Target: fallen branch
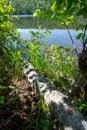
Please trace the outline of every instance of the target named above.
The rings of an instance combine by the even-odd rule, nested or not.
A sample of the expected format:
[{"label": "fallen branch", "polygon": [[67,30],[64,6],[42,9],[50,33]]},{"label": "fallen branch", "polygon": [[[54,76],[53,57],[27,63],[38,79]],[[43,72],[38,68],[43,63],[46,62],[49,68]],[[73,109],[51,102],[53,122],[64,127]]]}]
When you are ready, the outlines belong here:
[{"label": "fallen branch", "polygon": [[84,119],[82,115],[77,109],[78,108],[73,107],[72,103],[70,101],[67,96],[66,96],[59,91],[57,87],[49,83],[43,76],[39,75],[31,64],[26,61],[24,63],[24,73],[28,80],[31,85],[35,90],[36,95],[39,94],[43,94],[44,96],[44,97],[46,104],[48,107],[50,111],[52,119],[53,122],[57,123],[58,129],[63,130],[87,130],[87,123]]}]

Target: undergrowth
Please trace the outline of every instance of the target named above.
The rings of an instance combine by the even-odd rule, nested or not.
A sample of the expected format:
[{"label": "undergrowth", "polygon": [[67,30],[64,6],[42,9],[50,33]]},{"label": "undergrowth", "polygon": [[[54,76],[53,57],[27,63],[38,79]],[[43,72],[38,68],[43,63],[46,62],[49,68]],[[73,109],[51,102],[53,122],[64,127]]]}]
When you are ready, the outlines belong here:
[{"label": "undergrowth", "polygon": [[[7,129],[30,130],[28,129],[35,130],[41,130],[39,129],[46,130],[51,129],[50,127],[50,123],[49,119],[48,110],[45,104],[43,96],[40,97],[40,101],[39,99],[38,101],[34,99],[35,101],[32,100],[32,96],[29,100],[27,96],[25,96],[26,104],[19,99],[21,92],[22,94],[21,89],[19,92],[19,88],[16,86],[12,85],[8,86],[9,82],[12,79],[16,77],[17,78],[18,76],[19,80],[21,76],[22,78],[23,73],[23,69],[22,58],[24,57],[22,57],[25,52],[26,51],[22,49],[24,48],[17,47],[18,45],[15,47],[14,44],[10,43],[8,43],[6,47],[4,46],[2,46],[2,54],[0,57],[0,108],[1,114],[0,112],[2,119],[1,117],[0,125],[0,129],[4,129],[7,125]],[[4,115],[5,111],[9,112],[4,117],[1,115]],[[29,106],[29,103],[26,102],[31,102],[31,106]],[[11,90],[13,94],[11,96],[10,94]],[[27,105],[28,107],[26,108],[24,108],[23,106],[27,107],[25,106]],[[16,124],[14,127],[14,123],[16,122]],[[24,92],[28,91],[29,87],[28,89]],[[33,111],[30,113],[31,109]],[[17,123],[18,120],[19,124]],[[24,88],[26,87],[24,86],[23,86]],[[23,115],[23,117],[20,116]],[[20,105],[23,104],[22,106]],[[28,113],[26,112],[29,111]],[[27,119],[26,117],[27,115]],[[17,121],[15,121],[16,119]],[[16,109],[18,110],[15,110]]]},{"label": "undergrowth", "polygon": [[[42,97],[41,95],[40,99],[36,100],[34,96],[30,94],[31,92],[31,90],[27,91],[29,94],[27,95],[23,94],[22,96],[21,91],[18,86],[6,86],[8,87],[2,86],[0,84],[0,95],[3,91],[3,96],[0,96],[0,112],[1,110],[0,117],[1,115],[0,122],[0,129],[12,129],[17,130],[15,129],[22,130],[49,130],[49,129],[51,130],[51,123],[49,119],[49,111],[46,105],[45,104],[43,95]],[[6,112],[6,110],[8,114],[4,115]],[[30,100],[28,99],[30,96]],[[22,87],[24,86],[19,86]],[[23,102],[22,100],[23,97]],[[14,126],[15,123],[15,128]],[[28,85],[27,87],[29,87]],[[9,92],[8,90],[9,88]],[[5,96],[4,94],[5,92]],[[8,95],[9,93],[9,97]],[[24,101],[25,99],[25,103]],[[25,87],[26,89],[26,86]]]},{"label": "undergrowth", "polygon": [[[62,88],[62,90],[67,91],[67,89],[71,86],[74,81],[78,79],[79,75],[78,66],[77,60],[78,61],[77,57],[75,57],[75,52],[69,48],[62,46],[56,46],[52,45],[48,47],[46,45],[46,41],[43,40],[44,36],[48,35],[49,33],[49,31],[47,31],[42,34],[39,32],[33,33],[35,32],[31,32],[32,38],[31,40],[27,41],[25,41],[25,44],[22,48],[16,44],[15,45],[17,45],[15,48],[14,43],[13,44],[9,42],[7,47],[2,47],[2,54],[0,57],[0,101],[0,105],[3,106],[7,105],[5,101],[5,96],[2,96],[3,90],[5,91],[7,89],[6,86],[8,80],[16,76],[17,77],[21,77],[23,74],[22,69],[23,71],[23,65],[22,63],[23,57],[28,59],[38,72],[46,77],[49,81],[50,82],[54,84],[58,87]],[[32,123],[30,124],[25,123],[27,122],[22,122],[24,123],[20,125],[20,129],[26,130],[29,129],[40,130],[38,129],[46,130],[50,129],[51,130],[51,122],[49,121],[49,117],[48,113],[49,111],[45,105],[43,96],[42,95],[40,99],[35,105],[35,115],[36,113],[35,119],[30,116],[28,117],[28,121],[30,117],[32,121]],[[77,100],[77,105],[80,111],[84,111],[84,113],[87,112],[86,109],[87,105],[85,105],[85,102],[81,98]],[[16,103],[18,99],[21,92],[18,92],[17,95],[12,96],[11,99],[9,99],[6,101],[10,103],[8,104],[15,103]],[[11,90],[12,89],[17,89],[17,88],[13,86],[9,86]],[[7,119],[10,120],[11,116]],[[19,113],[19,115],[21,111],[20,109]],[[19,39],[19,43],[21,42]],[[31,125],[34,124],[36,125]]]},{"label": "undergrowth", "polygon": [[46,42],[43,40],[42,39],[45,35],[45,31],[42,35],[40,32],[31,32],[32,38],[31,40],[27,42],[27,46],[29,49],[29,55],[28,53],[29,60],[33,65],[39,73],[43,74],[50,82],[55,84],[60,87],[61,87],[65,90],[69,87],[70,87],[73,82],[77,79],[78,79],[79,75],[77,59],[75,56],[75,52],[69,48],[64,46],[58,46],[52,45],[48,47],[46,46]]},{"label": "undergrowth", "polygon": [[[31,32],[32,38],[31,40],[27,42],[28,48],[29,48],[29,52],[28,54],[29,60],[33,65],[38,72],[46,77],[49,81],[50,82],[56,85],[56,86],[61,88],[62,92],[66,93],[67,95],[67,91],[75,81],[77,81],[80,76],[79,70],[78,67],[78,58],[77,58],[74,50],[64,46],[58,46],[52,45],[47,47],[46,45],[46,41],[43,41],[42,39],[45,35],[46,34],[45,31],[42,35],[40,32]],[[78,108],[80,112],[84,115],[87,113],[87,102],[82,95],[81,97],[77,98],[75,102],[77,103],[75,104]],[[46,33],[49,34],[49,33],[50,32]]]}]

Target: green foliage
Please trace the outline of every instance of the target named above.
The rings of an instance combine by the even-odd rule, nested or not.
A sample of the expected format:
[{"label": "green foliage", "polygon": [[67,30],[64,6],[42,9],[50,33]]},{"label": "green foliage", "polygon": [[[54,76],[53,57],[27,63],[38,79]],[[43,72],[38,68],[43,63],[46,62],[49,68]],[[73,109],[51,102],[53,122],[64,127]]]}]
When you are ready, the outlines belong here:
[{"label": "green foliage", "polygon": [[[18,75],[22,74],[22,67],[23,67],[21,63],[22,52],[27,51],[23,49],[25,48],[21,48],[20,50],[20,44],[19,47],[15,47],[18,43],[22,43],[24,42],[20,39],[19,35],[14,28],[12,24],[12,21],[9,15],[9,14],[11,10],[8,11],[8,8],[6,8],[6,11],[5,13],[1,13],[0,11],[0,17],[3,17],[3,19],[0,24],[1,24],[1,28],[2,27],[0,31],[1,36],[0,39],[2,44],[0,44],[0,84],[5,84],[7,85],[9,79],[13,78],[13,76],[20,76]],[[13,104],[18,100],[19,96],[19,91],[17,90],[17,94],[15,94],[15,91],[17,88],[16,86],[8,86],[4,87],[3,85],[0,85],[0,104],[2,108],[5,105],[10,106],[10,104]],[[35,130],[42,129],[44,130],[46,129],[47,130],[49,126],[49,122],[47,117],[46,119],[47,110],[45,104],[44,106],[44,101],[42,97],[41,99],[37,105],[37,119],[35,120],[34,121],[36,125],[34,126]],[[33,43],[34,41],[36,45],[37,44],[38,47],[34,46],[36,47],[32,48],[33,46],[33,44],[29,44],[31,45],[31,50],[33,51],[37,49],[38,48],[40,50],[39,48],[42,48],[44,46],[45,42],[43,42],[42,46],[39,45],[40,41],[38,41],[38,37],[39,39],[43,36],[39,34],[41,33],[37,33],[37,38],[36,43],[34,37],[32,40]],[[4,7],[3,6],[9,7],[10,10],[8,3],[10,3],[3,0],[2,0],[0,4],[1,8],[0,9]],[[1,123],[2,124],[9,122],[15,115],[18,115],[18,111],[16,114],[14,114],[6,120]],[[5,96],[5,93],[7,93],[6,97],[8,95],[10,91],[14,92],[14,94],[10,95],[9,94],[8,100]],[[7,19],[8,23],[6,21],[4,18],[5,15],[9,17],[9,19]],[[43,124],[41,125],[39,121],[40,117],[42,119],[41,123]],[[31,127],[33,126],[25,126],[26,129]],[[36,50],[36,55],[37,53],[38,57],[40,56],[38,52]],[[44,124],[45,126],[43,127],[45,127],[44,129],[42,128],[43,126]],[[6,26],[4,23],[6,22]],[[34,34],[33,32],[33,36],[35,36]],[[3,9],[4,11],[5,9],[5,8]],[[46,35],[48,34],[47,32]],[[3,30],[4,28],[4,32]],[[43,119],[42,117],[43,115]],[[40,52],[41,54],[41,51]]]},{"label": "green foliage", "polygon": [[11,41],[12,43],[12,39],[14,41],[18,38],[18,34],[16,30],[13,25],[12,20],[12,18],[10,16],[13,11],[14,11],[11,5],[11,1],[1,0],[0,1],[0,50],[3,45],[3,43],[5,43],[6,41],[6,43]]},{"label": "green foliage", "polygon": [[[41,96],[39,101],[37,102],[36,107],[38,111],[38,113],[36,123],[35,130],[39,130],[40,129],[44,130],[48,130],[50,126],[50,123],[48,119],[48,112],[49,112],[47,107],[44,101],[44,97],[42,96]],[[39,121],[39,118],[42,117],[41,121]],[[47,116],[47,120],[46,118]],[[45,115],[45,116],[44,117],[44,115]]]},{"label": "green foliage", "polygon": [[31,41],[28,41],[27,43],[29,50],[29,60],[34,66],[38,71],[39,69],[39,72],[43,72],[43,69],[44,71],[47,67],[47,64],[45,60],[43,58],[43,52],[46,42],[44,41],[42,41],[42,37],[43,39],[46,34],[47,36],[49,32],[49,30],[47,34],[45,31],[42,35],[40,32],[36,32],[36,33],[31,31],[32,37]]},{"label": "green foliage", "polygon": [[45,35],[38,32],[32,32],[32,36],[33,34],[31,41],[27,42],[27,43],[29,50],[29,60],[38,71],[42,74],[49,79],[50,82],[54,82],[55,84],[64,88],[64,89],[68,89],[66,88],[68,87],[78,78],[79,74],[78,69],[77,58],[75,56],[75,52],[69,48],[61,46],[55,46],[53,45],[47,48],[46,48],[45,44],[46,44],[43,40],[41,43],[41,40],[43,37]]},{"label": "green foliage", "polygon": [[[16,95],[9,96],[7,100],[6,97],[6,95],[2,94],[6,91],[7,91],[8,88],[10,92],[10,90],[15,90],[19,89],[15,86],[6,86],[0,85],[0,105],[4,105],[16,102],[19,97]],[[2,95],[2,96],[1,97],[1,95]]]},{"label": "green foliage", "polygon": [[[13,74],[14,77],[16,75],[17,76],[18,74],[21,74],[22,71],[22,67],[23,67],[21,62],[21,57],[22,57],[22,49],[19,48],[14,48],[14,44],[12,48],[12,44],[9,45],[7,50],[4,49],[3,51],[4,51],[4,56],[5,56],[6,60],[7,63],[9,63],[7,64],[8,65],[9,72]],[[11,68],[11,71],[10,71]],[[15,44],[15,43],[14,43]]]},{"label": "green foliage", "polygon": [[22,55],[22,50],[20,48],[16,48],[15,45],[17,45],[19,43],[23,42],[19,36],[19,35],[14,26],[13,25],[12,20],[10,16],[10,15],[13,10],[12,5],[11,7],[11,2],[9,1],[1,0],[0,3],[0,83],[2,83],[9,78],[10,78],[16,75],[16,76],[20,74],[18,73],[22,73],[21,68],[22,66],[20,58]]},{"label": "green foliage", "polygon": [[4,96],[0,96],[0,105],[6,104],[5,103],[5,97]]},{"label": "green foliage", "polygon": [[0,85],[0,93],[1,91],[1,90],[5,89],[5,86]]},{"label": "green foliage", "polygon": [[[81,15],[85,17],[87,17],[87,13],[86,8],[87,4],[86,0],[82,1],[82,0],[81,1],[77,0],[78,1],[74,0],[70,0],[72,1],[66,0],[52,0],[52,2],[50,2],[50,7],[44,10],[43,9],[43,8],[39,10],[36,11],[34,15],[37,16],[35,15],[40,15],[41,17],[41,15],[45,17],[49,17],[50,15],[50,19],[53,18],[55,19],[55,21],[59,20],[61,21],[66,20],[67,22],[70,21],[71,17],[71,16],[75,16],[76,15],[81,16]],[[71,23],[73,21],[72,19]],[[49,15],[44,15],[47,14]]]},{"label": "green foliage", "polygon": [[15,90],[18,88],[15,86],[9,86],[10,89]]},{"label": "green foliage", "polygon": [[11,46],[13,45],[9,43],[9,44],[8,48],[4,48],[4,46],[2,50],[3,50],[3,56],[0,56],[0,80],[1,78],[0,83],[4,83],[6,79],[7,80],[9,78],[13,78],[15,76],[22,75],[22,67],[23,67],[21,62],[21,58],[20,58],[22,55],[22,50],[17,48],[17,49]]},{"label": "green foliage", "polygon": [[2,91],[7,87],[0,85],[0,105],[3,105],[5,102],[5,97],[3,96],[1,96]]},{"label": "green foliage", "polygon": [[87,114],[87,101],[82,97],[77,99],[77,103],[76,104],[81,113],[83,113],[83,115]]},{"label": "green foliage", "polygon": [[16,1],[12,0],[12,4],[15,10],[14,14],[32,14],[34,11],[35,10],[39,8],[48,8],[51,2],[52,1],[42,0],[38,0],[38,2],[35,0],[14,0]]},{"label": "green foliage", "polygon": [[[45,19],[40,19],[37,17],[23,17],[25,18],[22,17],[18,19],[14,18],[13,17],[13,22],[17,27],[18,28],[22,28],[20,29],[24,28],[25,29],[30,28],[34,28],[34,29],[39,27],[37,26],[41,26],[42,29],[45,27],[49,29],[55,29],[53,28],[60,29],[65,29],[67,28],[63,25],[59,24],[54,24],[52,20],[49,21],[49,22]],[[76,24],[70,24],[69,28],[71,29],[75,29]],[[78,19],[78,21],[81,21],[81,19]],[[82,22],[84,23],[84,18]]]},{"label": "green foliage", "polygon": [[[70,49],[65,47],[51,46],[47,48],[45,48],[46,42],[41,39],[45,37],[44,36],[49,34],[49,31],[42,33],[38,32],[34,33],[35,32],[31,32],[32,36],[31,40],[26,42],[27,46],[26,49],[29,49],[29,54],[26,54],[29,56],[29,60],[40,73],[46,76],[49,80],[49,81],[61,86],[62,87],[66,90],[67,86],[68,88],[74,80],[77,79],[78,75],[77,59],[72,55],[73,53]],[[25,49],[23,50],[19,48],[16,48],[11,44],[16,42],[20,43],[21,41],[16,31],[13,27],[12,22],[12,20],[9,15],[13,10],[10,3],[8,1],[2,0],[0,2],[0,37],[1,43],[3,43],[8,44],[6,48],[3,44],[1,45],[0,43],[0,54],[1,52],[0,59],[0,84],[3,84],[6,79],[6,78],[10,78],[14,76],[18,76],[18,74],[22,74],[22,66],[20,57],[22,57],[22,52],[26,51]],[[51,7],[49,6],[45,9],[38,10],[36,14],[33,15],[38,15],[38,12],[43,18],[45,14],[47,16],[49,20],[55,18],[55,22],[56,20],[57,22],[60,17],[60,22],[67,25],[73,21],[74,21],[74,17],[70,15],[73,14],[75,9],[77,15],[80,15],[81,10],[83,12],[81,13],[85,16],[87,15],[85,9],[86,11],[84,3],[79,3],[79,8],[81,5],[81,9],[77,9],[78,2],[74,0],[74,4],[73,1],[69,2],[69,0],[54,0]],[[42,96],[41,98],[37,104],[37,118],[35,121],[36,125],[34,126],[35,130],[41,129],[46,130],[49,128],[50,124],[48,119],[43,116],[48,112],[48,111],[44,103],[44,100]],[[21,5],[21,10],[20,10],[20,8],[18,12],[23,13],[25,13],[20,11],[23,10],[28,4],[28,2],[34,2],[28,0],[25,2],[26,6],[22,6],[23,5],[22,1],[18,0],[16,1],[17,9],[20,3]],[[17,94],[13,96],[9,97],[7,104],[8,103],[15,103],[18,98]],[[5,104],[5,98],[4,96],[0,96],[0,103],[1,105]],[[82,107],[81,104],[79,107],[80,110],[86,109],[87,106],[83,103]],[[2,94],[5,89],[5,87],[1,85],[0,88],[0,95]],[[9,89],[14,90],[18,89],[14,86],[9,86]],[[84,40],[84,35],[80,34],[77,37],[77,39],[83,37]],[[39,122],[40,116],[44,118]],[[49,1],[42,1],[43,5],[45,5],[45,3],[43,2],[47,2]],[[26,8],[28,13],[30,8]],[[27,126],[27,128],[33,127],[31,126]],[[80,105],[82,101],[83,100],[79,101]],[[86,0],[85,4],[87,4]],[[43,7],[45,6],[41,6],[41,8]],[[50,10],[46,10],[49,9],[50,7]],[[50,15],[47,14],[50,13]]]},{"label": "green foliage", "polygon": [[53,71],[53,75],[52,77],[53,81],[63,87],[65,88],[63,89],[65,89],[70,86],[73,81],[75,81],[75,78],[76,80],[79,74],[78,71],[77,57],[76,59],[74,50],[72,50],[69,48],[62,46],[57,46],[51,45],[51,46],[47,48],[46,53],[46,57],[51,64],[50,63],[51,68]]},{"label": "green foliage", "polygon": [[50,126],[50,124],[49,120],[45,119],[43,120],[42,118],[39,123],[41,129],[44,130],[49,130]]},{"label": "green foliage", "polygon": [[[74,22],[78,22],[78,19],[75,18],[79,16],[80,18],[82,15],[82,19],[84,16],[85,23],[83,27],[83,29],[82,26],[81,27],[80,23],[78,23],[77,27],[77,29],[79,25],[80,29],[82,29],[83,32],[82,31],[83,35],[84,36],[84,32],[85,33],[85,37],[81,37],[83,38],[82,39],[82,42],[84,48],[85,48],[84,46],[86,46],[86,44],[84,45],[84,40],[85,42],[87,38],[86,33],[85,29],[86,31],[87,29],[87,18],[86,20],[87,14],[87,2],[86,0],[82,1],[82,0],[81,1],[77,0],[70,0],[72,1],[66,0],[52,0],[52,3],[51,3],[49,8],[45,9],[43,8],[36,10],[33,15],[36,16],[37,16],[41,18],[42,17],[43,19],[43,17],[49,20],[49,22],[52,18],[54,22],[58,24],[59,23],[66,25],[66,28],[70,23]],[[78,37],[79,39],[79,36]]]},{"label": "green foliage", "polygon": [[13,10],[11,6],[11,2],[6,1],[4,0],[0,0],[0,39],[1,43],[3,41],[5,41],[5,38],[6,40],[10,33],[10,36],[13,32],[12,20],[9,15],[10,15]]},{"label": "green foliage", "polygon": [[[13,13],[18,14],[27,14],[31,13],[31,11],[32,5],[30,0],[25,0],[27,1],[21,0],[14,0],[16,1],[12,0],[12,4],[15,10],[15,12]],[[31,6],[30,7],[30,5],[31,5]]]}]

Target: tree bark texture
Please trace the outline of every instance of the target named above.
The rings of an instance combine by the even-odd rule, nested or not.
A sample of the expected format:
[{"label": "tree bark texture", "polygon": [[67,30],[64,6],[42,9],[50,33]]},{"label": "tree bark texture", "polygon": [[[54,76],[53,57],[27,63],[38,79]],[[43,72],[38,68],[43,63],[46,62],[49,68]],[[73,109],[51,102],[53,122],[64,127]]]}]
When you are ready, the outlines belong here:
[{"label": "tree bark texture", "polygon": [[68,92],[71,97],[77,98],[81,97],[81,94],[83,96],[86,101],[87,101],[87,78],[86,78],[83,76],[82,76],[74,83],[73,84],[69,89]]},{"label": "tree bark texture", "polygon": [[82,115],[77,109],[77,108],[74,107],[71,102],[68,98],[68,97],[61,93],[58,89],[58,87],[54,86],[55,85],[49,83],[44,77],[38,74],[34,68],[29,62],[25,61],[24,62],[24,73],[32,87],[34,88],[36,95],[40,94],[44,95],[45,102],[49,109],[51,116],[53,122],[56,123],[57,123],[58,129],[59,130],[87,130],[87,123],[84,119]]}]

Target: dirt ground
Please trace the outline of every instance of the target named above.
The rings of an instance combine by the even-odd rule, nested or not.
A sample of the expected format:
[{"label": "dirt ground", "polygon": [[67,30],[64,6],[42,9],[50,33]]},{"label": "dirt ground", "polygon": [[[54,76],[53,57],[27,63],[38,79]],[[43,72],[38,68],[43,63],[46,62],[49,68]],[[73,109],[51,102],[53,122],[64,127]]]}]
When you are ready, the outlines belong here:
[{"label": "dirt ground", "polygon": [[[7,85],[5,90],[3,90],[2,95],[0,95],[5,97],[5,102],[4,104],[0,106],[0,130],[35,130],[35,124],[36,126],[35,118],[37,118],[37,109],[35,105],[38,101],[37,97],[35,97],[34,91],[32,89],[30,85],[26,79],[24,78],[19,78],[21,79],[16,78],[12,80],[7,83],[4,84],[8,84]],[[10,88],[8,87],[9,85],[10,87]],[[12,88],[13,86],[13,90]]]}]

